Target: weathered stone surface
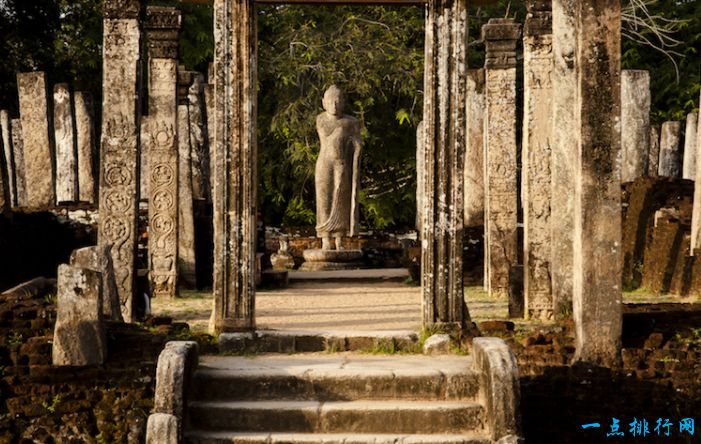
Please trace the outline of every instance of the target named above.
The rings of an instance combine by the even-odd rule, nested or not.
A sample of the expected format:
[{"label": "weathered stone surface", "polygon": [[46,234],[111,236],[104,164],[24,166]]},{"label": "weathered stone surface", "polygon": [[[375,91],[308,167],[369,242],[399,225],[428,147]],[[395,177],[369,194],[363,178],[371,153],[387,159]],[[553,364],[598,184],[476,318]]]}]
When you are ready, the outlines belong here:
[{"label": "weathered stone surface", "polygon": [[654,126],[650,128],[650,143],[648,164],[647,175],[650,177],[657,177],[659,171],[660,149],[660,132],[658,127]]},{"label": "weathered stone surface", "polygon": [[488,278],[488,291],[491,296],[508,295],[509,267],[518,263],[517,228],[517,154],[516,103],[516,61],[515,54],[517,39],[520,35],[520,26],[511,19],[490,19],[489,23],[483,27],[483,38],[486,43],[487,52],[485,68],[486,111],[485,118],[485,195],[485,241],[487,261],[485,268]]},{"label": "weathered stone surface", "polygon": [[140,158],[140,201],[148,201],[150,197],[150,180],[149,151],[151,144],[151,138],[149,122],[149,115],[141,116],[139,127],[141,148],[139,156]]},{"label": "weathered stone surface", "polygon": [[27,207],[27,193],[25,175],[24,150],[21,123],[20,119],[12,119],[11,124],[11,134],[15,165],[17,193],[17,207]]},{"label": "weathered stone surface", "polygon": [[134,295],[136,236],[137,223],[139,172],[137,168],[139,152],[139,103],[137,91],[138,79],[137,74],[140,61],[140,32],[138,18],[141,3],[136,0],[119,1],[107,0],[105,6],[103,57],[103,91],[100,169],[100,215],[98,245],[113,245],[112,252],[118,289],[125,322],[134,322],[133,299]]},{"label": "weathered stone surface", "polygon": [[484,69],[469,69],[467,77],[467,116],[466,153],[464,165],[464,198],[465,202],[464,227],[479,227],[484,226],[485,185],[484,180],[484,131],[485,87],[485,74]]},{"label": "weathered stone surface", "polygon": [[211,201],[210,186],[210,155],[207,136],[206,138],[206,113],[204,101],[204,76],[198,72],[193,75],[193,81],[188,90],[190,139],[192,158],[192,169],[193,199]]},{"label": "weathered stone surface", "polygon": [[300,271],[324,271],[333,270],[356,269],[363,266],[362,260],[363,256],[362,250],[335,250],[312,249],[305,250],[303,254],[305,261],[300,268]]},{"label": "weathered stone surface", "polygon": [[109,319],[122,322],[123,321],[119,297],[117,289],[111,252],[112,246],[92,247],[88,247],[73,251],[70,260],[70,265],[74,267],[99,272],[102,280],[102,294],[101,292],[103,314]]},{"label": "weathered stone surface", "polygon": [[520,415],[519,411],[520,395],[520,388],[517,362],[512,352],[503,340],[496,338],[474,338],[472,352],[476,371],[480,372],[480,398],[486,408],[487,428],[491,438],[494,442],[510,437],[518,437],[520,433]]},{"label": "weathered stone surface", "polygon": [[254,327],[255,264],[257,216],[256,205],[257,150],[256,143],[256,59],[257,39],[255,6],[253,0],[214,0],[214,32],[215,48],[214,52],[215,116],[215,155],[213,159],[214,186],[214,261],[213,288],[215,303],[213,326],[216,332]]},{"label": "weathered stone surface", "polygon": [[525,27],[524,44],[524,110],[522,160],[522,196],[524,235],[524,288],[525,314],[526,318],[549,319],[553,318],[553,304],[551,288],[550,258],[551,254],[551,214],[550,210],[551,194],[551,115],[552,91],[551,74],[553,65],[552,58],[552,31],[550,2],[528,0],[526,4],[528,9]]},{"label": "weathered stone surface", "polygon": [[178,33],[181,21],[180,13],[175,8],[157,7],[148,7],[145,28],[149,51],[149,119],[142,119],[142,133],[147,134],[148,146],[142,139],[142,145],[147,151],[147,182],[149,201],[149,272],[151,291],[154,297],[175,297],[177,290],[179,196],[178,159],[178,118],[177,75]]},{"label": "weathered stone surface", "polygon": [[433,355],[448,354],[450,351],[451,339],[448,334],[434,334],[427,339],[424,343],[423,348],[423,353],[427,355]]},{"label": "weathered stone surface", "polygon": [[[693,203],[692,216],[692,221],[690,247],[690,255],[694,256],[697,249],[701,248],[701,162],[696,162]],[[697,126],[697,142],[696,146],[697,154],[697,159],[701,159],[701,154],[697,153],[701,148],[701,119],[698,119]],[[701,94],[699,99],[701,104]]]},{"label": "weathered stone surface", "polygon": [[416,202],[417,206],[416,210],[416,220],[415,225],[418,233],[422,233],[422,210],[424,203],[424,197],[426,193],[425,164],[426,159],[425,146],[425,125],[423,120],[417,125],[416,134],[416,161],[417,183]]},{"label": "weathered stone surface", "polygon": [[77,154],[76,145],[76,138],[73,105],[69,84],[55,84],[53,93],[54,107],[54,137],[56,149],[56,203],[66,203],[78,201]]},{"label": "weathered stone surface", "polygon": [[580,126],[578,148],[580,159],[576,162],[575,213],[573,295],[576,352],[575,359],[604,364],[613,364],[620,356],[622,322],[621,192],[620,171],[615,167],[621,146],[620,120],[621,116],[620,54],[621,36],[620,2],[616,0],[581,0],[577,7],[577,57],[579,93],[576,102],[575,111]]},{"label": "weathered stone surface", "polygon": [[54,334],[52,352],[54,365],[65,366],[75,366],[98,365],[102,364],[106,357],[106,342],[105,333],[101,319],[102,311],[102,279],[99,273],[94,271],[63,264],[58,267],[58,287],[57,316]]},{"label": "weathered stone surface", "polygon": [[661,129],[660,142],[660,151],[658,175],[664,177],[681,177],[682,170],[680,149],[681,147],[681,122],[664,122]]},{"label": "weathered stone surface", "polygon": [[189,110],[187,105],[178,105],[178,150],[179,154],[178,161],[178,209],[178,234],[177,238],[178,246],[177,266],[179,283],[189,288],[196,288],[196,265],[194,216],[192,162],[190,141]]},{"label": "weathered stone surface", "polygon": [[155,399],[154,412],[173,415],[182,421],[186,405],[186,400],[185,396],[188,391],[190,379],[198,363],[198,347],[196,342],[186,341],[174,341],[166,344],[158,359],[156,378]]},{"label": "weathered stone surface", "polygon": [[316,126],[320,141],[320,151],[316,164],[315,174],[316,196],[316,228],[317,236],[322,239],[322,250],[341,250],[343,236],[356,237],[359,230],[360,159],[362,146],[360,122],[353,117],[344,114],[345,100],[344,94],[335,84],[326,90],[322,101],[325,112],[317,116]]},{"label": "weathered stone surface", "polygon": [[622,143],[621,149],[622,167],[621,173],[623,182],[630,182],[646,174],[648,168],[650,141],[650,108],[651,104],[650,75],[648,71],[642,70],[623,70],[621,80],[621,100],[622,116],[621,121]]},{"label": "weathered stone surface", "polygon": [[162,413],[153,413],[148,418],[146,432],[146,444],[181,444],[181,427],[179,419],[174,415]]},{"label": "weathered stone surface", "polygon": [[11,123],[9,111],[5,110],[0,110],[0,142],[3,149],[5,160],[5,166],[6,176],[8,181],[7,185],[10,197],[8,205],[15,207],[18,205],[17,194],[17,167],[15,159],[15,154],[12,142],[11,127]]},{"label": "weathered stone surface", "polygon": [[698,120],[699,114],[695,113],[690,113],[687,117],[685,130],[683,166],[682,178],[686,179],[695,180],[696,164],[697,142],[697,130],[699,119]]},{"label": "weathered stone surface", "polygon": [[572,297],[574,210],[575,167],[578,132],[575,124],[574,105],[577,87],[576,72],[576,59],[575,12],[576,0],[552,0],[553,28],[553,57],[552,90],[556,92],[552,97],[552,122],[558,122],[552,125],[551,146],[551,178],[552,184],[551,207],[551,276],[554,312],[561,313],[571,307]]},{"label": "weathered stone surface", "polygon": [[92,95],[88,92],[82,91],[78,91],[74,93],[75,109],[76,134],[77,150],[77,165],[78,187],[79,193],[78,197],[81,202],[95,203],[97,193],[95,172],[96,144],[94,114],[95,107]]},{"label": "weathered stone surface", "polygon": [[[213,197],[214,189],[214,182],[215,178],[213,164],[215,156],[215,144],[214,131],[216,126],[215,119],[215,109],[214,86],[211,82],[213,81],[213,76],[208,78],[210,83],[204,86],[205,109],[207,114],[206,119],[207,126],[206,131],[207,144],[209,151],[209,166],[210,170],[209,179],[209,195]],[[210,63],[210,70],[212,65]]]},{"label": "weathered stone surface", "polygon": [[9,188],[9,184],[7,163],[4,152],[0,149],[0,214],[5,214],[9,212],[11,208],[11,196]]},{"label": "weathered stone surface", "polygon": [[467,121],[466,116],[467,83],[466,54],[467,28],[467,2],[463,0],[438,0],[427,5],[426,26],[424,105],[425,144],[424,157],[425,173],[424,202],[421,214],[423,324],[447,329],[464,327],[470,319],[463,293],[463,269],[464,163]]},{"label": "weathered stone surface", "polygon": [[53,205],[55,201],[54,184],[55,172],[52,157],[53,143],[50,135],[47,93],[45,76],[44,72],[33,72],[31,73],[17,73],[17,79],[23,139],[26,189],[27,195],[26,207],[35,208],[45,208]]}]

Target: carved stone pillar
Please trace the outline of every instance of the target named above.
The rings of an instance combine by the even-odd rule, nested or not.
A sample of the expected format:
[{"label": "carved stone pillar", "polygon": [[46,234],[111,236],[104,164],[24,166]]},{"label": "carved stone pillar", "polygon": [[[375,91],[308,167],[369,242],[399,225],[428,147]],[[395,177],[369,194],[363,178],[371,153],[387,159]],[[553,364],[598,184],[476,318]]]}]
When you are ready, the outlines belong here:
[{"label": "carved stone pillar", "polygon": [[687,117],[685,129],[684,148],[682,175],[683,179],[695,180],[696,174],[696,164],[697,160],[696,156],[697,132],[699,117],[699,113],[690,113]]},{"label": "carved stone pillar", "polygon": [[556,92],[552,97],[552,123],[551,146],[551,181],[552,185],[551,206],[551,246],[551,274],[553,301],[555,315],[571,311],[572,295],[574,212],[574,172],[578,132],[575,127],[575,119],[573,106],[576,93],[576,59],[575,10],[576,0],[552,0],[553,26],[553,57],[552,90]]},{"label": "carved stone pillar", "polygon": [[484,226],[485,187],[484,178],[484,144],[485,76],[484,69],[469,69],[467,79],[467,114],[466,155],[464,165],[464,178],[465,182],[464,197],[465,206],[464,227],[479,227]]},{"label": "carved stone pillar", "polygon": [[12,119],[10,124],[11,130],[11,137],[14,155],[17,191],[17,206],[21,208],[27,206],[27,193],[25,175],[24,148],[23,143],[21,120],[19,119]]},{"label": "carved stone pillar", "polygon": [[141,6],[139,0],[106,0],[104,4],[103,67],[103,94],[100,171],[100,218],[98,242],[100,246],[111,245],[118,292],[125,322],[134,322],[133,302],[135,277],[135,261],[139,182],[138,160],[139,152],[139,90],[140,36],[139,19]]},{"label": "carved stone pillar", "polygon": [[64,83],[54,85],[53,95],[54,105],[53,109],[54,137],[56,149],[56,204],[78,202],[77,156],[74,114],[72,96],[69,85]]},{"label": "carved stone pillar", "polygon": [[660,151],[658,171],[658,175],[662,177],[681,177],[682,172],[681,145],[681,122],[677,121],[670,121],[662,123],[660,138]]},{"label": "carved stone pillar", "polygon": [[147,7],[144,29],[146,36],[149,55],[149,83],[148,118],[145,123],[148,145],[142,139],[142,149],[147,150],[149,182],[149,274],[151,290],[154,297],[174,298],[177,291],[178,236],[178,120],[177,87],[178,39],[181,21],[181,14],[176,8],[162,7]]},{"label": "carved stone pillar", "polygon": [[551,288],[550,260],[551,252],[551,215],[550,211],[551,195],[551,135],[552,121],[550,117],[552,92],[551,76],[553,64],[552,55],[552,24],[551,1],[527,1],[528,14],[525,22],[524,43],[524,112],[522,158],[522,193],[524,228],[524,284],[525,314],[526,318],[549,319],[553,318],[553,302]]},{"label": "carved stone pillar", "polygon": [[53,158],[53,144],[49,129],[50,120],[48,112],[48,104],[45,74],[41,72],[17,73],[20,113],[23,131],[25,172],[27,199],[26,205],[31,208],[45,208],[55,205],[55,191],[54,187],[55,173]]},{"label": "carved stone pillar", "polygon": [[257,43],[255,6],[253,0],[214,0],[214,18],[215,58],[214,65],[215,101],[215,156],[213,160],[214,182],[214,267],[213,286],[215,303],[212,329],[217,332],[254,328],[256,208],[256,153],[256,57]]},{"label": "carved stone pillar", "polygon": [[465,0],[429,0],[427,7],[425,55],[424,104],[424,179],[421,216],[423,320],[424,326],[436,326],[448,328],[463,328],[469,320],[469,314],[463,298],[462,253],[463,248],[464,178],[463,173],[465,152],[467,75],[466,60],[468,23],[467,18],[467,5]]},{"label": "carved stone pillar", "polygon": [[622,70],[621,85],[622,89],[621,94],[622,119],[621,125],[622,139],[621,156],[622,160],[621,165],[622,182],[631,182],[640,177],[645,176],[648,168],[650,141],[650,109],[651,103],[650,80],[649,72],[644,70]]},{"label": "carved stone pillar", "polygon": [[79,200],[82,202],[95,203],[96,199],[95,175],[94,172],[96,149],[94,115],[94,104],[92,96],[89,92],[79,91],[75,93],[75,107],[78,171],[78,178]]},{"label": "carved stone pillar", "polygon": [[620,171],[615,167],[621,147],[620,119],[621,115],[621,5],[619,0],[580,0],[576,8],[578,93],[575,103],[575,113],[579,126],[578,156],[576,161],[573,295],[573,307],[575,326],[576,359],[608,365],[620,358],[622,315],[621,198]]},{"label": "carved stone pillar", "polygon": [[9,111],[5,110],[0,110],[0,134],[1,140],[0,142],[4,151],[10,199],[9,205],[14,207],[18,206],[18,182],[17,178],[18,172],[17,163],[15,159],[15,154],[12,142],[11,131],[11,121]]},{"label": "carved stone pillar", "polygon": [[486,109],[485,124],[485,243],[487,262],[485,267],[488,277],[488,294],[496,296],[509,294],[509,272],[511,267],[518,264],[517,209],[518,204],[517,187],[516,68],[516,46],[521,34],[521,27],[511,19],[491,19],[482,29],[483,39],[486,45],[485,78]]}]

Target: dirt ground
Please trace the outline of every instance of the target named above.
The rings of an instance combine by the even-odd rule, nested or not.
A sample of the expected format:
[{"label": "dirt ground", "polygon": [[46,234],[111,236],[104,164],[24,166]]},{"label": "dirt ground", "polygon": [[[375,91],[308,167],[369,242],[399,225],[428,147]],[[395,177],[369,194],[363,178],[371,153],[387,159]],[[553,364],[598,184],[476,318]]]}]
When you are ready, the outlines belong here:
[{"label": "dirt ground", "polygon": [[[257,326],[262,329],[316,330],[420,330],[421,303],[420,288],[397,282],[379,282],[375,283],[359,282],[294,282],[285,290],[259,290],[256,294]],[[206,331],[213,304],[211,292],[181,291],[181,297],[173,300],[153,299],[152,310],[154,315],[171,317],[177,321],[187,322],[193,331]],[[474,321],[508,319],[508,306],[506,298],[492,298],[480,287],[469,287],[464,291],[471,317]],[[658,296],[639,291],[624,294],[624,302],[646,303],[651,302],[697,302],[689,298],[682,299],[674,296]],[[517,321],[518,327],[526,321]]]}]

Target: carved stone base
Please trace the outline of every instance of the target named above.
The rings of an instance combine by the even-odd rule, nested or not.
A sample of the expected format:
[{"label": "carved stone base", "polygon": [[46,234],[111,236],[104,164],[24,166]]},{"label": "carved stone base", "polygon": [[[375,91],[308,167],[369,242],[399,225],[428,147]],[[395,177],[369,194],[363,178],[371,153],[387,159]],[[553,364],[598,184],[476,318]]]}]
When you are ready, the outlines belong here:
[{"label": "carved stone base", "polygon": [[300,267],[299,271],[323,271],[346,270],[362,268],[364,264],[361,261],[364,253],[360,250],[330,250],[313,249],[307,250],[303,253],[305,261]]}]

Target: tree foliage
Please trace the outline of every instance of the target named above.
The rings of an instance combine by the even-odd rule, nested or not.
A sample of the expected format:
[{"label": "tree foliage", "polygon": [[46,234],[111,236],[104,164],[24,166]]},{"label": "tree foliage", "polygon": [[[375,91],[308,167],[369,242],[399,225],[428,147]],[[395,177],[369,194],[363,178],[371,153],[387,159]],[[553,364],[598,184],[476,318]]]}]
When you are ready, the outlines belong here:
[{"label": "tree foliage", "polygon": [[[401,228],[413,225],[415,198],[415,127],[422,118],[424,13],[420,7],[376,7],[263,5],[258,7],[259,47],[258,119],[260,206],[269,224],[305,225],[315,223],[313,171],[319,147],[314,121],[321,108],[323,90],[334,82],[346,90],[348,98],[347,112],[363,122],[363,165],[362,224],[367,228]],[[50,83],[68,82],[99,97],[101,92],[102,0],[0,0],[0,34],[5,39],[0,49],[0,108],[8,108],[17,115],[16,72],[40,69],[47,72]],[[701,0],[624,0],[623,69],[648,69],[652,74],[653,122],[683,119],[698,108],[701,70]],[[213,57],[212,6],[182,4],[173,0],[151,0],[147,3],[173,5],[183,9],[183,31],[181,35],[181,63],[205,73]],[[490,6],[470,8],[469,66],[480,67],[485,59],[479,29],[491,17],[514,17],[522,24],[526,14],[523,3],[501,0]]]}]

